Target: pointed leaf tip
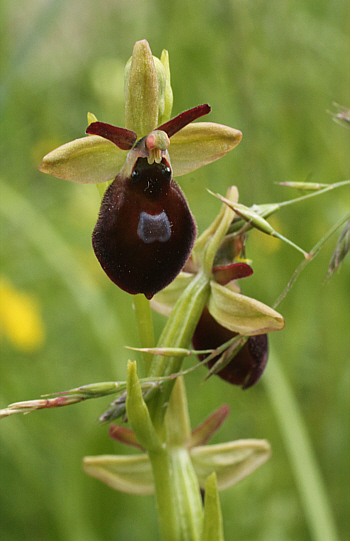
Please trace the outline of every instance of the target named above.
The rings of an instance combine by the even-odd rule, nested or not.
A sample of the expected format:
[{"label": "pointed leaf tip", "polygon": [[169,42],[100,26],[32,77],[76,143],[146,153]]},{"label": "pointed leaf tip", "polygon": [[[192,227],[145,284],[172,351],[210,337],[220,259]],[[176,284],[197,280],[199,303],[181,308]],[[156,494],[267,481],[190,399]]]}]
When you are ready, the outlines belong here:
[{"label": "pointed leaf tip", "polygon": [[148,408],[143,398],[142,388],[137,373],[136,362],[128,361],[127,376],[127,392],[126,407],[127,415],[133,431],[140,445],[147,450],[159,449],[161,447],[161,443],[158,437],[151,419]]},{"label": "pointed leaf tip", "polygon": [[224,541],[223,528],[223,523],[217,484],[217,479],[214,471],[207,479],[205,485],[204,515],[204,520],[202,541]]}]

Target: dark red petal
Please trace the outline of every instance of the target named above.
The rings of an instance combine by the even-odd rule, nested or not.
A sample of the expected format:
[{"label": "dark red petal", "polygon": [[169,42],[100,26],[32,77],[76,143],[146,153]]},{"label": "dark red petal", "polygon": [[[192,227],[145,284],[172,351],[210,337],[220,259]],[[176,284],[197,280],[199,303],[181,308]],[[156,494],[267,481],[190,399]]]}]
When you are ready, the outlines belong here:
[{"label": "dark red petal", "polygon": [[139,443],[133,431],[125,427],[118,425],[111,425],[109,430],[109,434],[111,438],[121,443],[138,448],[143,450],[142,446]]},{"label": "dark red petal", "polygon": [[168,137],[172,136],[179,131],[184,127],[193,121],[207,114],[211,111],[211,107],[208,104],[204,104],[191,109],[184,112],[162,125],[156,129],[161,130],[167,133]]},{"label": "dark red petal", "polygon": [[105,123],[101,122],[92,122],[86,130],[87,134],[100,136],[110,141],[123,150],[130,150],[133,146],[137,139],[137,134],[132,131]]},{"label": "dark red petal", "polygon": [[169,284],[181,270],[189,256],[196,236],[196,226],[184,196],[177,184],[171,178],[171,170],[165,162],[149,164],[145,158],[139,158],[130,179],[124,179],[119,175],[107,190],[103,199],[99,216],[93,235],[93,245],[95,253],[102,267],[111,280],[124,290],[132,294],[143,293],[148,299]]},{"label": "dark red petal", "polygon": [[248,264],[241,262],[243,263],[234,263],[229,265],[219,266],[214,267],[213,270],[214,280],[220,284],[225,285],[231,281],[239,279],[253,275],[253,270]]},{"label": "dark red petal", "polygon": [[190,446],[191,448],[197,446],[206,444],[219,429],[229,414],[230,410],[229,405],[223,404],[198,426],[192,430],[191,435]]},{"label": "dark red petal", "polygon": [[[217,375],[229,383],[240,386],[245,390],[255,384],[260,378],[265,368],[268,357],[268,340],[266,334],[249,337],[245,344],[227,365]],[[195,349],[215,349],[235,336],[236,334],[223,327],[210,315],[209,311],[205,307],[192,339],[192,342]],[[210,369],[218,359],[218,357],[212,360],[207,364]],[[198,356],[202,362],[207,356],[206,353]]]}]

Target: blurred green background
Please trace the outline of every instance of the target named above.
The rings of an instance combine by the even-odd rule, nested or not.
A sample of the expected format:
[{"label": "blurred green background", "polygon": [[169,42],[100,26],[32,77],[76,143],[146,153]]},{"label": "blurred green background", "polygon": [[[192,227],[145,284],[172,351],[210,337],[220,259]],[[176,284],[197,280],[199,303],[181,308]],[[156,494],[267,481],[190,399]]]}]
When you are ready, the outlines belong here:
[{"label": "blurred green background", "polygon": [[[1,325],[0,406],[93,382],[123,379],[129,355],[122,345],[138,345],[130,297],[109,283],[92,254],[90,238],[100,204],[96,187],[70,184],[37,172],[42,157],[58,145],[84,135],[87,110],[106,122],[123,125],[123,67],[136,40],[146,38],[157,57],[163,48],[169,50],[174,98],[173,115],[206,101],[213,107],[210,119],[242,130],[243,142],[225,158],[180,180],[201,232],[218,212],[219,203],[207,193],[206,188],[225,194],[227,185],[238,184],[241,202],[248,204],[280,201],[297,195],[293,190],[274,184],[281,181],[307,181],[331,183],[349,178],[349,131],[335,124],[328,113],[336,102],[349,107],[349,51],[346,32],[348,7],[344,1],[216,0],[153,1],[149,0],[3,0],[0,5],[1,64],[0,111],[1,133]],[[96,423],[109,402],[107,398],[66,408],[7,418],[0,425],[0,540],[85,541],[159,539],[153,497],[142,498],[118,493],[82,473],[81,460],[86,455],[130,452],[108,438],[108,427]],[[336,235],[309,266],[279,308],[286,320],[285,330],[270,337],[302,411],[336,521],[340,539],[349,540],[349,377],[349,260],[330,282],[324,282]],[[263,380],[246,393],[214,377],[203,386],[204,368],[188,376],[190,410],[193,427],[224,401],[231,406],[231,415],[213,442],[244,438],[268,438],[274,451],[270,462],[238,485],[221,493],[226,541],[307,541],[312,539],[285,447]],[[253,259],[254,275],[243,284],[245,293],[271,305],[284,288],[302,256],[280,241],[252,234],[247,245],[247,256]],[[309,250],[349,208],[349,189],[343,188],[282,211],[271,221],[280,232]],[[158,334],[164,322],[161,316],[154,316]]]}]

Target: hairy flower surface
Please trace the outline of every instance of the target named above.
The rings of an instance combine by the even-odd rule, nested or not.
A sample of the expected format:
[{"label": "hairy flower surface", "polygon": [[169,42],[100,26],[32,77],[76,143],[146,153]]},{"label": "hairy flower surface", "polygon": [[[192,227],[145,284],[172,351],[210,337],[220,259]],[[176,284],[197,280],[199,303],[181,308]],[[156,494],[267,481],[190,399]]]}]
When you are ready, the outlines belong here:
[{"label": "hairy flower surface", "polygon": [[149,298],[169,284],[181,270],[189,256],[196,236],[196,226],[184,195],[173,178],[195,170],[222,157],[240,142],[242,135],[240,131],[219,124],[204,122],[191,123],[195,119],[210,112],[210,107],[206,105],[195,107],[170,120],[172,105],[172,95],[167,51],[163,52],[160,60],[152,56],[148,43],[144,40],[135,44],[132,57],[125,68],[125,129],[97,121],[93,115],[89,116],[90,122],[87,132],[90,136],[67,143],[47,155],[40,166],[41,171],[63,179],[81,183],[103,184],[104,194],[98,221],[93,234],[93,245],[95,253],[103,269],[113,282],[126,291],[133,294],[142,293]]}]

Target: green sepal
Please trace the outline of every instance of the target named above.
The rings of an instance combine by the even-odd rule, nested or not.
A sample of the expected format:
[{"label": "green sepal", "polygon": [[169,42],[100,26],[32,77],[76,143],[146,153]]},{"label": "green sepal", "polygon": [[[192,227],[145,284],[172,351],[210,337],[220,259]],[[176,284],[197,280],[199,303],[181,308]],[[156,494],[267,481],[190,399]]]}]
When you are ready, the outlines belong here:
[{"label": "green sepal", "polygon": [[127,155],[127,151],[122,150],[108,140],[98,136],[90,135],[67,143],[54,150],[45,156],[39,168],[41,172],[53,175],[58,178],[74,182],[86,184],[96,184],[113,180],[124,165]]},{"label": "green sepal", "polygon": [[247,336],[262,334],[267,332],[281,330],[284,326],[284,319],[278,312],[259,301],[243,295],[234,291],[227,286],[222,286],[214,281],[211,281],[211,294],[209,298],[208,307],[209,312],[220,325],[234,332]]},{"label": "green sepal", "polygon": [[221,510],[217,484],[216,475],[214,471],[207,479],[205,485],[204,515],[203,531],[201,541],[224,541],[223,526],[222,514]]},{"label": "green sepal", "polygon": [[158,117],[157,124],[160,125],[162,124],[162,118],[164,117],[165,107],[167,80],[166,72],[163,63],[157,57],[153,56],[153,59],[157,76],[158,84]]},{"label": "green sepal", "polygon": [[216,472],[218,489],[223,490],[233,486],[251,473],[264,463],[270,458],[271,451],[269,443],[265,440],[251,440],[242,440],[214,445],[196,447],[191,450],[191,455],[192,463],[198,478],[201,488],[205,488],[206,479],[212,472]]},{"label": "green sepal", "polygon": [[173,169],[173,176],[177,177],[193,171],[222,157],[238,145],[242,137],[242,133],[238,130],[219,124],[207,122],[197,122],[187,125],[171,137],[171,143],[169,153]]},{"label": "green sepal", "polygon": [[114,489],[123,492],[136,495],[149,495],[154,493],[154,485],[151,464],[146,454],[140,455],[129,455],[125,456],[119,455],[107,455],[87,457],[83,458],[83,468],[86,473],[98,479]]},{"label": "green sepal", "polygon": [[145,136],[157,127],[158,123],[159,90],[157,73],[154,60],[148,42],[145,40],[135,42],[131,61],[130,70],[126,69],[125,94],[125,127],[137,133],[138,138]]}]

